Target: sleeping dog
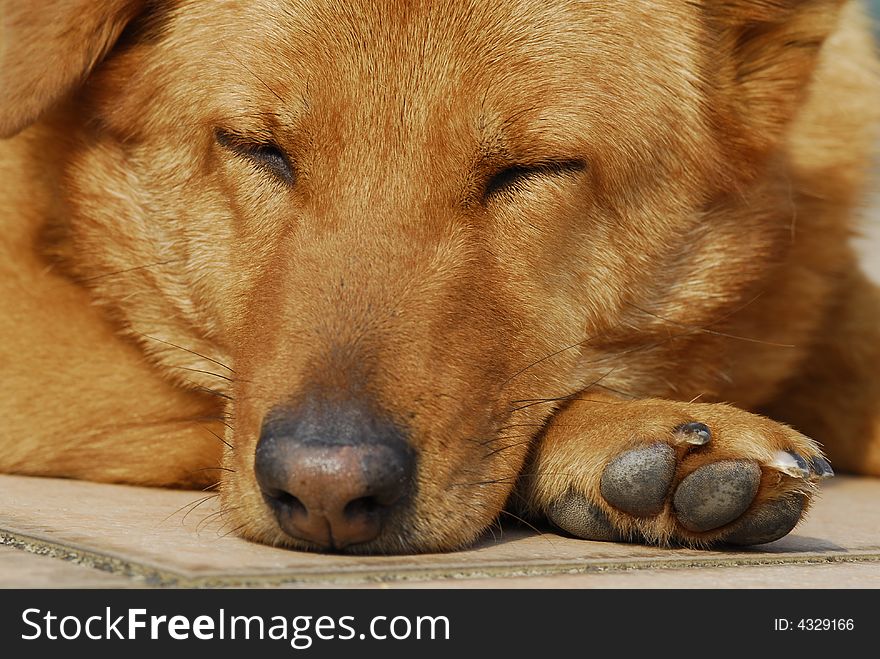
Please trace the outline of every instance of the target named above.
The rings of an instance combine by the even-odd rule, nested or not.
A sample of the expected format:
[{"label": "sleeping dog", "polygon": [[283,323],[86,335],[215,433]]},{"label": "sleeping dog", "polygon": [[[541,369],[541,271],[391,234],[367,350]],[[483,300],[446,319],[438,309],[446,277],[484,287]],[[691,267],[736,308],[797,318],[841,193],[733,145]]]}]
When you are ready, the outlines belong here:
[{"label": "sleeping dog", "polygon": [[375,553],[451,550],[472,542],[505,511],[587,539],[701,546],[766,543],[786,535],[806,512],[820,482],[836,469],[880,476],[880,293],[861,273],[849,244],[868,182],[880,88],[870,34],[858,3],[835,0],[628,1],[212,0],[1,0],[0,141],[0,472],[161,486],[218,486],[227,524],[248,539],[297,549]]}]

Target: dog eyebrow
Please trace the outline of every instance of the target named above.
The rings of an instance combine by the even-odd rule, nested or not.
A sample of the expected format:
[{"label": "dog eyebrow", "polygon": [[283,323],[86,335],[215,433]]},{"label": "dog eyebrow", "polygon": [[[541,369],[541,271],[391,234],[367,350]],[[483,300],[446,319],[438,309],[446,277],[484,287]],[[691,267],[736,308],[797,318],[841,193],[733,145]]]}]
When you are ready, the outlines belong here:
[{"label": "dog eyebrow", "polygon": [[271,142],[274,138],[272,132],[266,129],[245,130],[226,128],[216,128],[215,134],[217,140],[221,145],[234,149],[251,147],[256,143]]},{"label": "dog eyebrow", "polygon": [[534,106],[518,110],[502,119],[488,117],[484,109],[477,119],[479,142],[473,160],[474,171],[490,172],[514,167],[541,173],[556,174],[585,169],[588,161],[584,154],[572,149],[573,140],[561,131],[550,129],[544,122],[543,114],[529,118],[529,113],[542,109]]},{"label": "dog eyebrow", "polygon": [[262,141],[270,141],[274,139],[274,134],[272,128],[281,118],[277,113],[269,111],[255,112],[257,111],[231,115],[225,115],[214,123],[218,128],[214,131],[222,133],[225,140],[230,143]]}]

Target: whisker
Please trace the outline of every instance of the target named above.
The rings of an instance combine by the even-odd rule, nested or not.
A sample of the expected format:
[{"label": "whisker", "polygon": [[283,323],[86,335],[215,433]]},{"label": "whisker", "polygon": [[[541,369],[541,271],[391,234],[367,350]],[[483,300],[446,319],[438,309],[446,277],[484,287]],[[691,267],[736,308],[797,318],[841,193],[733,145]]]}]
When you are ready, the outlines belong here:
[{"label": "whisker", "polygon": [[[514,428],[523,427],[542,427],[546,425],[546,423],[519,423],[517,424],[509,424],[505,426],[498,428],[499,432],[510,429]],[[536,398],[531,400],[537,400]]]},{"label": "whisker", "polygon": [[446,489],[448,490],[457,487],[472,487],[514,483],[518,476],[509,476],[496,479],[492,479],[462,483],[451,483]]},{"label": "whisker", "polygon": [[[680,327],[688,331],[677,334],[672,334],[657,342],[639,345],[594,359],[584,362],[583,366],[597,365],[632,354],[651,350],[662,346],[677,339],[685,337],[692,333],[701,332],[728,338],[779,347],[795,348],[795,345],[775,343],[752,338],[733,335],[703,327],[690,326],[672,321],[644,309],[632,303],[625,302],[637,310],[671,325]],[[591,343],[599,337],[593,336],[565,347],[533,363],[535,365],[564,351]],[[722,322],[755,302],[760,296],[759,294],[747,302],[717,319],[713,324]],[[561,401],[566,399],[562,397],[558,399],[540,399],[516,401],[510,403],[525,402],[544,403]],[[530,365],[506,379],[505,384],[532,366]],[[628,398],[638,398],[630,394],[613,390],[606,386],[601,387],[621,394]],[[510,411],[517,411],[525,408],[517,408]]]},{"label": "whisker", "polygon": [[224,467],[207,467],[198,469],[189,472],[190,474],[202,472],[207,471],[217,470],[224,471],[232,473],[236,473],[236,470]]},{"label": "whisker", "polygon": [[[516,412],[541,404],[548,404],[565,401],[571,398],[571,395],[567,395],[561,397],[537,399],[531,399],[527,404],[516,407],[510,409],[510,412]],[[514,401],[517,402],[526,402],[524,401]]]},{"label": "whisker", "polygon": [[233,400],[233,397],[217,390],[192,383],[189,383],[191,387],[195,390],[201,391],[210,395],[211,395],[228,400]]},{"label": "whisker", "polygon": [[542,531],[530,523],[526,520],[510,512],[502,509],[500,514],[506,515],[512,518],[525,525],[532,530],[539,536],[551,544],[554,544],[550,537]]},{"label": "whisker", "polygon": [[[600,337],[592,336],[566,346],[547,355],[535,361],[511,375],[501,385],[501,389],[505,386],[512,380],[534,367],[566,351],[586,345]],[[755,301],[760,298],[760,294],[739,307],[736,308],[715,321],[713,325],[722,322],[750,305]],[[738,337],[721,333],[705,328],[700,328],[699,331],[703,331],[741,340],[754,341],[759,340],[743,337]],[[624,302],[640,311],[646,313],[673,325],[673,321],[669,321],[663,318],[645,310],[632,303]],[[769,345],[777,345],[781,347],[795,347],[782,344],[776,344],[765,342]]]},{"label": "whisker", "polygon": [[[166,522],[176,515],[191,507],[191,509],[186,514],[210,500],[220,495],[218,494],[212,494],[192,502],[190,502],[179,508],[162,520],[162,524]],[[185,520],[186,516],[182,519]]]},{"label": "whisker", "polygon": [[166,265],[178,262],[185,260],[181,258],[176,259],[171,259],[150,264],[128,268],[113,272],[90,277],[78,280],[82,283],[88,283],[111,277],[117,276],[128,273]]},{"label": "whisker", "polygon": [[[230,450],[234,450],[234,446],[208,427],[204,425],[200,424],[200,427],[209,433],[221,442],[227,446]],[[221,466],[216,469],[223,469]]]},{"label": "whisker", "polygon": [[236,533],[248,525],[247,521],[224,534],[217,539],[222,539],[227,537],[232,534]]},{"label": "whisker", "polygon": [[549,354],[533,362],[515,373],[506,379],[500,386],[502,389],[511,381],[520,375],[540,364],[562,353],[577,347],[580,347],[594,340],[595,337],[588,337],[588,338],[564,347]]},{"label": "whisker", "polygon": [[189,515],[202,505],[210,501],[219,497],[219,493],[215,493],[206,498],[201,501],[196,505],[190,508],[183,516],[181,520],[181,524],[185,523]]},{"label": "whisker", "polygon": [[686,336],[688,335],[683,333],[681,334],[671,335],[659,341],[648,344],[640,344],[630,348],[589,360],[583,363],[583,366],[592,366],[603,363],[633,354],[650,350],[664,345],[679,338]]},{"label": "whisker", "polygon": [[575,393],[560,397],[517,401],[510,401],[511,405],[520,402],[524,402],[527,404],[507,410],[511,413],[526,409],[535,405],[544,404],[567,401],[577,396],[585,390],[597,385],[606,378],[616,371],[618,367],[614,367],[603,375],[589,384],[585,386],[579,391]]},{"label": "whisker", "polygon": [[[642,308],[632,303],[627,302],[630,306],[643,313],[674,326],[689,330],[695,333],[704,333],[725,338],[774,347],[787,348],[794,348],[797,346],[790,344],[782,344],[753,338],[734,335],[709,329],[706,327],[693,326],[677,322],[663,317],[657,314]],[[720,323],[724,319],[718,319],[714,324]]]},{"label": "whisker", "polygon": [[[612,400],[608,399],[604,400],[598,399],[583,398],[577,397],[579,398],[571,398],[566,402],[587,402],[596,404],[617,405],[627,402],[626,401]],[[559,427],[572,427],[570,426],[556,426]]]},{"label": "whisker", "polygon": [[232,378],[206,370],[198,369],[182,366],[173,366],[173,368],[184,370],[192,372],[204,374],[216,377],[224,380],[230,382],[235,382]]},{"label": "whisker", "polygon": [[[232,511],[239,509],[239,506],[229,508],[225,508],[206,515],[197,525],[195,530],[196,534],[200,533],[202,528],[219,517],[220,518]],[[218,530],[222,529],[222,525],[221,527]]]},{"label": "whisker", "polygon": [[533,440],[532,436],[528,439],[523,441],[505,445],[501,447],[495,449],[484,455],[481,459],[486,459],[494,455],[515,447],[530,444]]},{"label": "whisker", "polygon": [[217,360],[190,349],[181,346],[171,342],[163,340],[153,336],[143,333],[134,331],[134,333],[145,338],[170,346],[194,355],[218,365],[234,374],[235,372],[232,368]]},{"label": "whisker", "polygon": [[223,514],[226,511],[220,510],[209,514],[202,518],[197,524],[195,529],[195,533],[199,534],[204,526]]},{"label": "whisker", "polygon": [[223,414],[221,415],[213,415],[197,417],[192,420],[198,422],[218,422],[225,426],[228,430],[233,430],[232,425],[226,420],[232,417],[228,415]]},{"label": "whisker", "polygon": [[225,411],[218,411],[212,414],[204,415],[195,418],[195,420],[206,421],[222,421],[231,419],[234,415],[232,413]]},{"label": "whisker", "polygon": [[640,397],[634,395],[612,387],[598,383],[594,383],[592,386],[597,387],[602,389],[616,394],[625,398],[636,400]]}]

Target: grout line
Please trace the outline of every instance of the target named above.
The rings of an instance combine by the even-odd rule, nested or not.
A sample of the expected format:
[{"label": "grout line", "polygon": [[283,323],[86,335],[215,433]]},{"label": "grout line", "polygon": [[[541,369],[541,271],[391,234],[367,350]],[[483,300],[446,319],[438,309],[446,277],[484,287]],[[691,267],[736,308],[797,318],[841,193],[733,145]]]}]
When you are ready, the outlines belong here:
[{"label": "grout line", "polygon": [[71,562],[133,579],[133,584],[154,587],[200,588],[273,586],[286,584],[321,585],[348,585],[443,580],[569,575],[648,570],[679,570],[699,568],[756,567],[766,566],[880,562],[880,553],[780,556],[764,554],[753,558],[744,555],[729,559],[675,559],[671,560],[639,559],[628,561],[553,562],[529,565],[502,565],[430,567],[401,567],[394,570],[314,571],[291,573],[192,576],[171,570],[106,555],[97,551],[74,548],[56,542],[39,539],[23,534],[0,530],[0,544],[35,554]]},{"label": "grout line", "polygon": [[156,579],[161,572],[147,566],[113,557],[97,552],[70,547],[59,543],[44,540],[0,529],[0,546],[7,546],[36,555],[59,560],[95,569],[115,575],[132,578],[134,582],[138,582],[146,586],[159,586],[164,585],[165,579]]},{"label": "grout line", "polygon": [[288,575],[249,576],[245,575],[229,578],[213,576],[202,578],[192,585],[199,587],[215,587],[232,586],[253,587],[279,585],[295,583],[317,585],[352,585],[378,583],[390,584],[434,580],[455,581],[482,578],[538,577],[594,574],[614,572],[673,570],[726,567],[762,567],[776,565],[804,565],[815,564],[880,562],[880,554],[867,555],[827,557],[807,556],[792,560],[709,560],[665,562],[645,561],[617,562],[592,562],[582,565],[570,563],[550,563],[542,565],[478,566],[471,568],[460,566],[454,569],[409,568],[397,573],[382,572],[334,573],[313,573],[292,578]]}]

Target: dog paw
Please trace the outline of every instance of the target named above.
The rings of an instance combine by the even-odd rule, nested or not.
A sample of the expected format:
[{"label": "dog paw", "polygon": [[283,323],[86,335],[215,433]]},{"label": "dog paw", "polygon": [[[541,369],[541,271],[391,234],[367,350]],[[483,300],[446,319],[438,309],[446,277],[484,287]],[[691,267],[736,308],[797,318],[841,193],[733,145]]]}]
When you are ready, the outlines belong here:
[{"label": "dog paw", "polygon": [[577,464],[565,490],[563,480],[555,479],[556,494],[546,499],[542,509],[551,522],[570,534],[585,539],[707,546],[715,544],[752,545],[774,541],[788,534],[802,518],[815,494],[817,482],[834,475],[831,467],[814,442],[786,426],[724,406],[700,406],[721,408],[712,420],[689,421],[668,427],[667,432],[658,432],[654,422],[653,437],[639,439],[618,452],[608,450],[599,463],[589,459]]}]

